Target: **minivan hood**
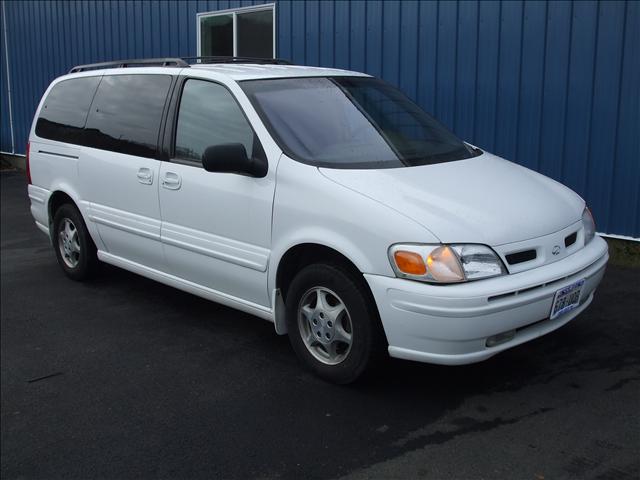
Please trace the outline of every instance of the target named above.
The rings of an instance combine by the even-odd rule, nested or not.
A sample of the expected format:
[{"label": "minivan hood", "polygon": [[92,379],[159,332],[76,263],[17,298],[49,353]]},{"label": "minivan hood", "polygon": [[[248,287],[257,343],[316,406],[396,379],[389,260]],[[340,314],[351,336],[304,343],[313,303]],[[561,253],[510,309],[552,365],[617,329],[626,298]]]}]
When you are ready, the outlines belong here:
[{"label": "minivan hood", "polygon": [[[534,238],[558,231],[580,220],[584,206],[582,198],[568,188],[553,180],[526,168],[487,153],[477,157],[452,162],[414,167],[358,170],[320,168],[321,173],[338,184],[360,193],[397,211],[421,224],[444,243],[479,243],[495,246]],[[399,241],[418,242],[421,239],[399,238]]]}]

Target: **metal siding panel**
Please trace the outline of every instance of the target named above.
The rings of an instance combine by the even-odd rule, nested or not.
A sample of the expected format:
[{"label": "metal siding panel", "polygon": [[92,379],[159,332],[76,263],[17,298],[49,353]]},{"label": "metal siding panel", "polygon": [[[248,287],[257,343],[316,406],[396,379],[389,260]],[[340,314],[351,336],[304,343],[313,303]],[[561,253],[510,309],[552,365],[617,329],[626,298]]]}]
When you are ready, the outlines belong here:
[{"label": "metal siding panel", "polygon": [[171,28],[169,18],[169,4],[167,1],[155,2],[159,18],[159,23],[155,29],[158,33],[159,39],[159,47],[160,45],[158,56],[162,57],[167,56],[172,56],[176,55],[176,42],[174,41],[175,30]]},{"label": "metal siding panel", "polygon": [[436,68],[436,93],[435,114],[442,123],[455,131],[455,106],[456,64],[457,34],[457,23],[458,7],[457,3],[447,1],[440,4],[438,15],[437,63]]},{"label": "metal siding panel", "polygon": [[315,0],[307,2],[306,6],[305,29],[305,51],[306,63],[307,65],[318,66],[320,61],[319,32],[319,2]]},{"label": "metal siding panel", "polygon": [[351,21],[350,30],[350,69],[358,71],[364,71],[366,60],[366,2],[359,0],[352,0],[350,3],[350,17]]},{"label": "metal siding panel", "polygon": [[12,145],[11,132],[8,112],[9,110],[9,96],[7,79],[8,73],[6,66],[4,26],[6,23],[8,28],[8,22],[5,21],[4,12],[7,8],[4,2],[1,6],[5,7],[0,9],[0,26],[2,30],[2,39],[0,42],[0,63],[0,111],[2,112],[0,124],[0,151],[12,152]]},{"label": "metal siding panel", "polygon": [[399,66],[400,44],[400,3],[385,1],[383,4],[383,38],[382,53],[383,57],[382,62],[382,78],[396,86],[399,86]]},{"label": "metal siding panel", "polygon": [[521,76],[519,91],[519,117],[516,141],[516,153],[514,158],[521,164],[533,169],[537,170],[539,166],[540,135],[542,117],[543,89],[545,66],[546,5],[533,1],[528,1],[524,3],[522,42]]},{"label": "metal siding panel", "polygon": [[496,141],[495,152],[512,160],[516,160],[516,154],[519,113],[519,93],[521,73],[521,58],[523,7],[522,2],[515,1],[502,4],[501,20],[499,72],[498,87]]},{"label": "metal siding panel", "polygon": [[468,1],[459,3],[459,21],[457,45],[458,45],[457,62],[455,108],[455,118],[456,132],[461,138],[471,141],[474,136],[474,126],[476,91],[478,41],[478,1]]},{"label": "metal siding panel", "polygon": [[616,127],[618,116],[618,102],[624,30],[618,27],[624,24],[624,2],[613,1],[599,2],[599,24],[598,28],[591,125],[586,188],[584,196],[593,210],[594,217],[599,219],[599,227],[606,232],[610,229],[608,214],[610,210],[611,190],[615,157]]},{"label": "metal siding panel", "polygon": [[350,6],[349,2],[340,0],[335,3],[334,12],[335,13],[334,28],[335,41],[334,46],[334,58],[335,66],[338,68],[349,69],[349,53],[350,46],[349,42],[350,32]]},{"label": "metal siding panel", "polygon": [[568,97],[564,155],[565,165],[562,182],[579,193],[585,191],[586,183],[586,173],[589,144],[591,111],[593,90],[594,56],[597,27],[597,2],[575,2],[573,7]]},{"label": "metal siding panel", "polygon": [[420,4],[418,40],[419,44],[418,51],[418,80],[417,102],[429,112],[435,112],[436,84],[437,45],[438,7],[438,2],[426,2]]},{"label": "metal siding panel", "polygon": [[187,40],[186,51],[187,55],[193,56],[197,55],[196,23],[197,5],[196,0],[188,0],[188,2],[182,2],[185,3],[187,18],[187,28],[188,36]]},{"label": "metal siding panel", "polygon": [[292,2],[288,0],[280,0],[276,6],[277,30],[277,56],[281,58],[288,59],[292,59],[291,28],[291,16]]},{"label": "metal siding panel", "polygon": [[334,66],[334,2],[322,1],[320,4],[320,22],[319,26],[320,30],[320,66]]},{"label": "metal siding panel", "polygon": [[[600,230],[640,237],[640,174],[638,126],[640,122],[639,4],[635,2],[601,3],[598,23],[598,4],[592,1],[568,2],[482,2],[337,2],[277,2],[277,55],[303,63],[364,70],[398,85],[428,111],[434,111],[461,136],[485,148],[563,181],[587,198],[593,208]],[[196,13],[263,2],[259,1],[107,1],[101,2],[41,1],[6,2],[16,148],[22,153],[34,111],[48,82],[74,65],[109,59],[196,54]],[[10,142],[8,122],[3,114],[1,132],[2,149]],[[3,91],[1,106],[7,109],[7,96]],[[5,84],[6,72],[3,64],[2,79]]]},{"label": "metal siding panel", "polygon": [[498,74],[500,51],[500,28],[501,4],[497,2],[480,2],[479,9],[478,52],[477,90],[474,144],[492,151],[495,147],[498,87]]},{"label": "metal siding panel", "polygon": [[305,2],[296,2],[292,4],[292,61],[295,63],[305,64],[306,49],[305,48]]},{"label": "metal siding panel", "polygon": [[[24,10],[20,8],[18,4],[5,2],[7,21],[8,45],[13,48],[9,52],[9,70],[11,77],[11,85],[12,89],[11,96],[14,131],[15,151],[23,153],[27,142],[28,133],[31,123],[29,116],[31,100],[28,92],[21,83],[20,79],[27,75],[27,62],[21,61],[27,53],[25,29],[27,20]],[[38,37],[41,32],[36,33]]]},{"label": "metal siding panel", "polygon": [[548,2],[546,34],[545,59],[545,67],[540,145],[539,171],[558,180],[562,178],[565,121],[566,117],[568,68],[569,62],[571,18],[571,2],[567,1]]},{"label": "metal siding panel", "polygon": [[103,25],[104,51],[103,57],[106,61],[115,58],[114,53],[113,45],[114,29],[112,23],[112,15],[118,12],[114,12],[111,7],[110,2],[105,1],[101,3],[102,8],[101,13],[102,20],[100,23]]},{"label": "metal siding panel", "polygon": [[382,27],[383,15],[382,17],[383,3],[379,0],[367,1],[366,16],[366,34],[367,42],[365,46],[365,71],[370,74],[379,77],[382,75]]},{"label": "metal siding panel", "polygon": [[615,165],[613,174],[611,206],[609,210],[609,232],[636,237],[640,237],[640,93],[640,81],[640,41],[640,2],[631,2],[626,4],[626,19],[624,29],[624,55],[622,65],[621,85],[619,95],[618,131],[615,158]]},{"label": "metal siding panel", "polygon": [[401,3],[400,34],[400,44],[399,87],[412,99],[417,101],[417,63],[418,45],[416,41],[418,34],[419,2],[410,0]]}]

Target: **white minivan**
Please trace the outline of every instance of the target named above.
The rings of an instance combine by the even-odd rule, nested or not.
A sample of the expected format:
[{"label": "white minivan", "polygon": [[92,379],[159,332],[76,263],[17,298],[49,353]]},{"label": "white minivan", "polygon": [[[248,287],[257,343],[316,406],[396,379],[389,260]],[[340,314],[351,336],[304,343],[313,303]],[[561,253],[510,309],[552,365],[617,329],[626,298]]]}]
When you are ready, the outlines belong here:
[{"label": "white minivan", "polygon": [[28,192],[37,227],[49,236],[61,267],[71,279],[86,280],[100,260],[271,321],[278,334],[287,334],[298,357],[319,376],[339,384],[354,381],[387,352],[391,357],[449,365],[477,362],[561,327],[586,309],[608,263],[607,243],[595,234],[594,221],[582,198],[558,182],[463,142],[399,91],[370,75],[350,71],[289,65],[281,61],[233,58],[202,58],[192,65],[182,59],[138,60],[80,66],[52,82],[42,98],[30,132],[27,158]]}]

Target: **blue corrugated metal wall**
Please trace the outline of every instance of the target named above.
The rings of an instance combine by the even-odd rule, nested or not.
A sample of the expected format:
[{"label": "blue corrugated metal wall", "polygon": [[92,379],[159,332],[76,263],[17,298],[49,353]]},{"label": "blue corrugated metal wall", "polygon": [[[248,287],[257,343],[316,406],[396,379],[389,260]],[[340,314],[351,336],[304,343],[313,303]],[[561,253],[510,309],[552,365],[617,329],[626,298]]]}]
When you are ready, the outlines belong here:
[{"label": "blue corrugated metal wall", "polygon": [[[619,1],[484,2],[277,1],[277,55],[301,64],[331,66],[366,71],[399,86],[411,97],[468,141],[562,181],[585,197],[594,211],[600,231],[640,238],[640,3]],[[16,147],[23,151],[34,108],[50,80],[76,64],[119,58],[194,55],[196,51],[196,12],[252,5],[253,1],[161,1],[39,2],[6,2],[10,72],[12,80]],[[6,106],[6,80],[2,69],[2,150],[11,149]]]}]

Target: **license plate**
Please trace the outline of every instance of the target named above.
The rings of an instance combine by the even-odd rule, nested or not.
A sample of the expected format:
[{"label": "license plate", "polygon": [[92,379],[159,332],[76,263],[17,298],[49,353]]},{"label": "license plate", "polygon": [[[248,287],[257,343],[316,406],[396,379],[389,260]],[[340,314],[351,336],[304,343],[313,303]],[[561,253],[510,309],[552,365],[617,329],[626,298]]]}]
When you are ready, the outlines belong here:
[{"label": "license plate", "polygon": [[582,288],[586,280],[582,279],[564,287],[556,292],[552,306],[550,318],[552,320],[574,309],[579,305]]}]

